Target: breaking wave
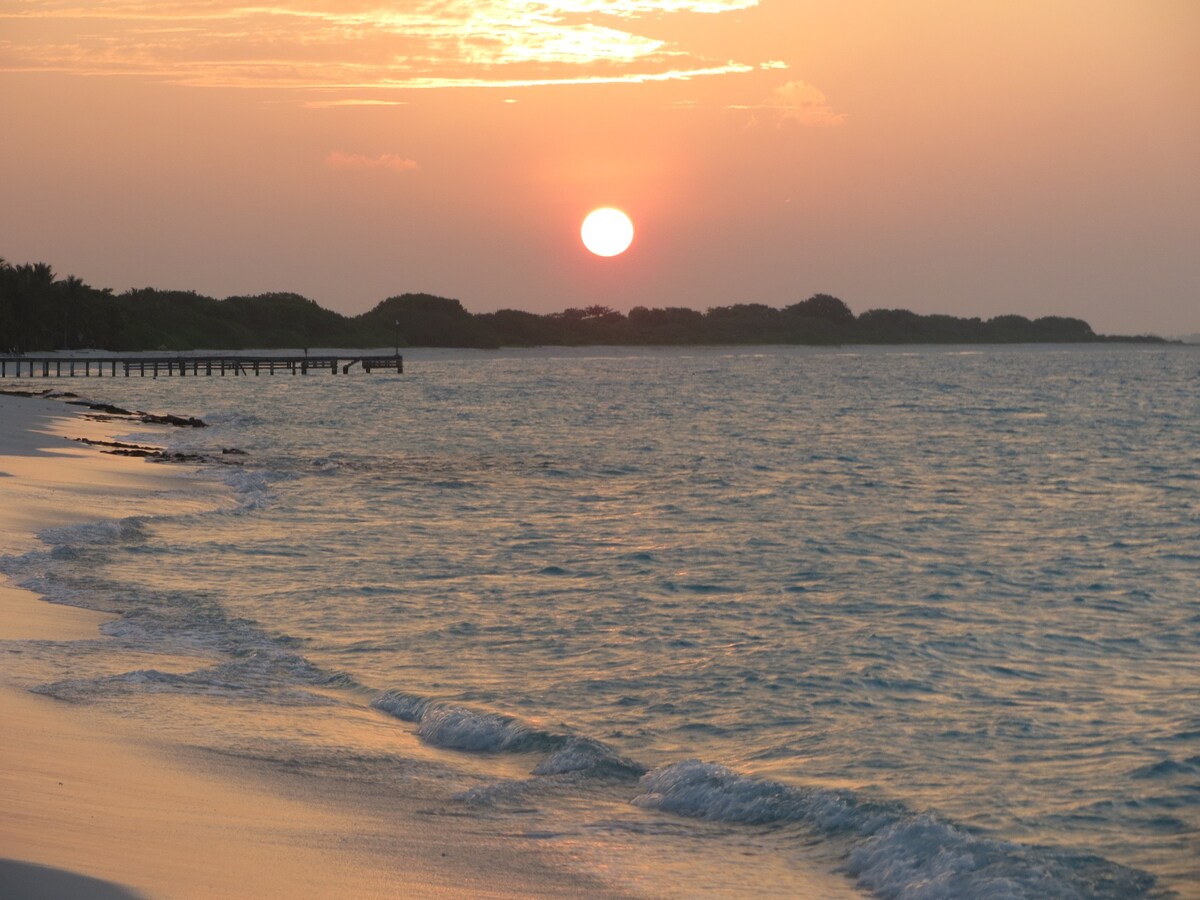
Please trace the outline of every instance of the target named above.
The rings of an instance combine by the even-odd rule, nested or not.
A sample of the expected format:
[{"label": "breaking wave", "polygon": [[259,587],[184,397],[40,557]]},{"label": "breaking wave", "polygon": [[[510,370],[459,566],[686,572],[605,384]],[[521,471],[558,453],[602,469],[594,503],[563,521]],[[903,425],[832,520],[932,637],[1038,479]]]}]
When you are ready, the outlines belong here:
[{"label": "breaking wave", "polygon": [[847,840],[848,851],[841,869],[879,897],[909,900],[952,900],[962,898],[1125,898],[1147,895],[1156,880],[1150,875],[1095,856],[998,840],[926,814],[915,813],[900,804],[865,800],[852,793],[818,788],[800,788],[740,775],[723,766],[690,760],[660,768],[643,777],[634,805],[692,818],[752,825],[796,824],[824,838]]},{"label": "breaking wave", "polygon": [[371,706],[399,719],[417,724],[416,735],[431,746],[468,752],[495,753],[543,753],[544,757],[533,770],[533,775],[554,775],[582,772],[599,777],[638,778],[646,772],[645,767],[619,755],[605,744],[592,738],[563,734],[540,729],[511,716],[474,710],[399,691],[388,691],[376,698]]},{"label": "breaking wave", "polygon": [[149,534],[147,526],[148,518],[143,516],[132,516],[127,518],[80,523],[46,529],[39,533],[38,537],[42,542],[51,546],[53,553],[70,553],[72,548],[110,544],[134,544],[144,542]]}]

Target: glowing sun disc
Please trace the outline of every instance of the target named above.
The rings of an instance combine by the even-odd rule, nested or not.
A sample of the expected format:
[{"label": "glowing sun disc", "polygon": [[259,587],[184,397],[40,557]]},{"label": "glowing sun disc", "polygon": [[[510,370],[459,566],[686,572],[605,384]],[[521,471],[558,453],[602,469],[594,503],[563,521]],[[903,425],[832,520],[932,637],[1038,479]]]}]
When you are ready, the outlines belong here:
[{"label": "glowing sun disc", "polygon": [[609,207],[595,209],[584,219],[581,229],[581,237],[586,248],[593,254],[604,257],[616,256],[628,249],[633,240],[634,232],[633,223],[625,213],[618,209]]}]

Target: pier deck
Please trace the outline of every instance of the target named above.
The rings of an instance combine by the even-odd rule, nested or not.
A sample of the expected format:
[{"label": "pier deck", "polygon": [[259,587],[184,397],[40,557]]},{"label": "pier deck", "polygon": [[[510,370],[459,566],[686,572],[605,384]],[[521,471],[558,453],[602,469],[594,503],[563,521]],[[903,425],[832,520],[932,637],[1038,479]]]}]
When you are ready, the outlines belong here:
[{"label": "pier deck", "polygon": [[102,355],[73,357],[58,357],[18,356],[0,357],[0,377],[77,377],[242,376],[283,373],[294,375],[325,371],[335,374],[348,374],[356,364],[368,373],[379,370],[403,373],[403,358],[399,353],[382,355],[354,355],[250,356],[229,354],[219,355],[133,356]]}]

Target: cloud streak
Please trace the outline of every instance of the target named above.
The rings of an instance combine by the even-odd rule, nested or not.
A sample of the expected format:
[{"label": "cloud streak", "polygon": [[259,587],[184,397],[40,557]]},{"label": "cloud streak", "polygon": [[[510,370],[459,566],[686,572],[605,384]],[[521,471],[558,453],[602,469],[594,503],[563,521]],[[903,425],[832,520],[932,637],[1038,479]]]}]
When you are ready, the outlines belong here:
[{"label": "cloud streak", "polygon": [[420,167],[415,160],[394,154],[382,154],[375,156],[370,156],[339,151],[331,151],[325,161],[328,167],[336,170],[341,169],[388,169],[400,172],[416,170]]},{"label": "cloud streak", "polygon": [[306,108],[319,109],[354,107],[389,107],[405,105],[403,101],[376,99],[363,99],[348,98],[344,99],[324,100],[309,101],[303,104]]},{"label": "cloud streak", "polygon": [[[85,5],[73,0],[16,0],[0,8],[0,28],[11,35],[0,39],[0,71],[46,71],[93,75],[134,75],[186,85],[310,90],[369,89],[392,90],[682,80],[751,71],[761,64],[703,58],[674,43],[645,34],[641,24],[668,16],[715,16],[754,8],[760,0],[413,0],[398,9],[362,0],[303,0],[254,6],[227,0],[166,1],[103,0]],[[5,27],[5,20],[21,22],[21,28]]]}]

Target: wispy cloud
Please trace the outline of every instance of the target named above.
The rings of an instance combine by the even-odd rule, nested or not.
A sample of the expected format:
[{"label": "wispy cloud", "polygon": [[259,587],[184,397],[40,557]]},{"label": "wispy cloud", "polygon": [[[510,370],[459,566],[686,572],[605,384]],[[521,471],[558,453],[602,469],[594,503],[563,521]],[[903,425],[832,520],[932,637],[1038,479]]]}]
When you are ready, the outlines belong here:
[{"label": "wispy cloud", "polygon": [[327,156],[325,160],[327,166],[334,169],[390,169],[396,171],[411,171],[419,168],[418,163],[412,159],[393,154],[382,154],[374,156],[338,151],[332,151]]},{"label": "wispy cloud", "polygon": [[304,107],[313,109],[352,107],[367,107],[376,106],[389,107],[405,105],[404,101],[373,99],[349,99],[317,100],[304,102]]},{"label": "wispy cloud", "polygon": [[845,124],[846,115],[835,111],[830,105],[825,94],[814,86],[803,81],[791,81],[775,89],[767,100],[759,104],[733,106],[732,109],[751,110],[754,114],[751,124],[771,124],[782,126],[789,123],[812,127],[836,127]]},{"label": "wispy cloud", "polygon": [[640,25],[672,15],[719,15],[754,8],[760,0],[414,0],[393,6],[373,0],[304,0],[248,5],[231,0],[101,0],[85,4],[75,0],[12,0],[0,7],[0,30],[6,20],[24,20],[0,42],[0,71],[48,71],[111,75],[136,75],[188,85],[339,90],[475,87],[675,80],[751,71],[760,64],[703,58],[674,43],[646,34]]}]

